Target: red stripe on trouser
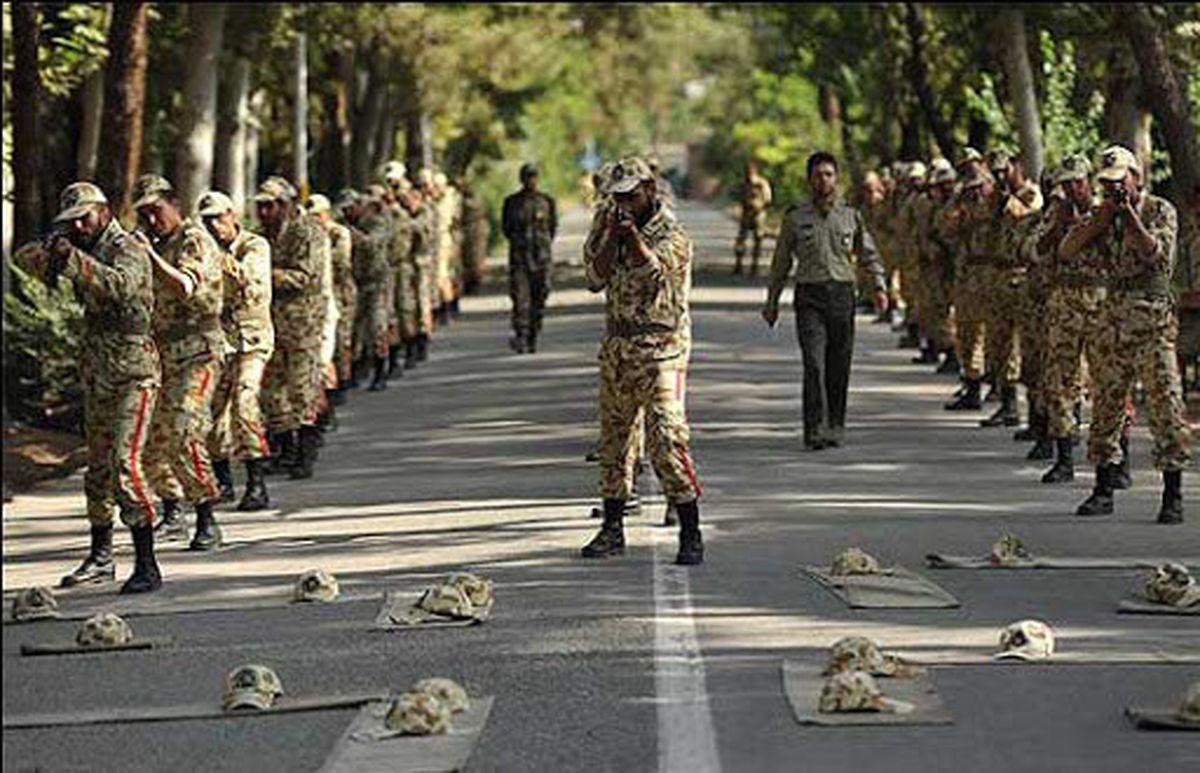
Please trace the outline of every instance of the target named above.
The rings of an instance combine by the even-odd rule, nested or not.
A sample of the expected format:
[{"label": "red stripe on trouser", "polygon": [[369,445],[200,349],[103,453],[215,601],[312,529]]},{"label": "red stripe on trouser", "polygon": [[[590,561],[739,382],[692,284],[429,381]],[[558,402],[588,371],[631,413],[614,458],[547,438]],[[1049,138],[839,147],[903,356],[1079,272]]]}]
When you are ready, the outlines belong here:
[{"label": "red stripe on trouser", "polygon": [[688,457],[688,453],[683,448],[677,447],[675,451],[676,456],[682,466],[687,477],[697,497],[701,496],[703,492],[693,468]]},{"label": "red stripe on trouser", "polygon": [[[209,499],[216,498],[218,494],[214,481],[206,473],[199,451],[200,442],[196,439],[192,439],[187,442],[193,467],[193,472],[197,481],[206,489]],[[205,367],[202,380],[197,391],[197,397],[203,399],[211,382],[212,374],[212,367]]]},{"label": "red stripe on trouser", "polygon": [[144,430],[149,398],[149,391],[142,388],[140,402],[135,423],[128,462],[131,485],[135,498],[146,514],[148,519],[148,523],[153,524],[155,516],[155,508],[146,493],[140,473],[140,443]]}]

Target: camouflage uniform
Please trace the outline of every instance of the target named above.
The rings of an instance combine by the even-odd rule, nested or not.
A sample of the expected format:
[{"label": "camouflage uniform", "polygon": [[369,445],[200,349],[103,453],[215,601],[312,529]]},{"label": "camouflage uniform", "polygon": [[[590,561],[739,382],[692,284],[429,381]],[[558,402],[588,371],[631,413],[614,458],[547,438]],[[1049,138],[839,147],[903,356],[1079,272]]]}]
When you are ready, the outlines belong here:
[{"label": "camouflage uniform", "polygon": [[450,303],[457,297],[454,282],[457,247],[455,243],[454,234],[458,221],[458,195],[456,189],[446,186],[440,188],[440,196],[433,202],[437,212],[433,246],[436,263],[436,287],[435,306]]},{"label": "camouflage uniform", "polygon": [[1166,471],[1182,470],[1188,461],[1192,439],[1185,412],[1175,346],[1179,328],[1170,285],[1176,258],[1177,222],[1176,209],[1165,200],[1144,192],[1137,206],[1140,219],[1157,244],[1153,254],[1142,259],[1127,240],[1118,239],[1111,228],[1096,247],[1108,273],[1108,299],[1110,331],[1100,338],[1094,369],[1096,388],[1089,442],[1089,455],[1098,466],[1120,462],[1123,456],[1119,441],[1124,420],[1124,400],[1136,380],[1140,379],[1148,392],[1150,425],[1154,439],[1154,459],[1156,468]]},{"label": "camouflage uniform", "polygon": [[322,272],[329,252],[329,237],[315,218],[301,212],[290,217],[284,222],[272,244],[272,316],[276,333],[275,352],[267,368],[263,391],[263,403],[270,432],[283,433],[305,426],[315,426],[321,397],[321,339],[325,313],[325,302],[322,296]]},{"label": "camouflage uniform", "polygon": [[265,238],[241,228],[224,253],[224,297],[221,319],[227,345],[224,365],[213,402],[215,426],[209,443],[212,458],[247,460],[261,459],[270,456],[260,402],[264,372],[274,350],[275,333],[271,316],[271,247]]},{"label": "camouflage uniform", "polygon": [[554,200],[545,193],[523,189],[505,198],[502,211],[502,225],[504,234],[509,243],[509,288],[512,305],[511,324],[518,339],[525,340],[540,334],[544,309],[550,290],[550,276],[552,264],[551,246],[557,230],[557,214]]},{"label": "camouflage uniform", "polygon": [[410,214],[413,229],[411,255],[413,274],[406,287],[408,301],[413,301],[406,316],[406,330],[415,330],[416,335],[431,336],[434,328],[434,311],[438,305],[437,265],[436,242],[438,212],[432,201],[425,200],[416,212]]},{"label": "camouflage uniform", "polygon": [[212,406],[226,344],[221,322],[223,295],[223,258],[220,248],[202,225],[189,219],[159,244],[162,259],[188,277],[195,287],[188,297],[179,298],[158,279],[155,290],[155,335],[162,356],[163,390],[152,424],[146,453],[149,479],[163,500],[185,500],[195,505],[219,498],[208,446],[212,425]]},{"label": "camouflage uniform", "polygon": [[353,355],[353,329],[356,312],[357,290],[353,271],[352,240],[350,231],[346,226],[336,223],[330,223],[329,229],[335,299],[339,315],[336,329],[335,356],[338,380],[343,385],[350,380]]},{"label": "camouflage uniform", "polygon": [[922,231],[924,245],[921,249],[926,261],[921,269],[924,280],[922,287],[924,295],[921,303],[927,314],[926,327],[935,352],[951,350],[954,346],[956,333],[951,308],[953,296],[955,260],[953,247],[954,238],[947,212],[954,204],[952,200],[939,204],[931,202]]},{"label": "camouflage uniform", "polygon": [[753,239],[751,266],[751,274],[756,274],[761,252],[761,247],[764,234],[767,209],[772,200],[772,191],[769,181],[760,174],[755,173],[743,185],[741,193],[739,228],[735,243],[736,270],[740,272],[742,261],[746,251],[746,244],[748,236]]},{"label": "camouflage uniform", "polygon": [[1027,181],[1023,187],[1004,200],[1002,207],[984,227],[990,236],[993,265],[988,274],[989,290],[986,297],[987,356],[990,371],[1001,385],[1014,386],[1021,377],[1020,322],[1024,310],[1023,305],[1028,268],[1023,262],[1018,247],[1023,219],[1040,210],[1043,202],[1040,191],[1034,182]]},{"label": "camouflage uniform", "polygon": [[407,289],[412,282],[415,269],[411,256],[414,226],[412,218],[402,204],[397,202],[390,207],[389,212],[390,223],[389,260],[391,269],[390,288],[391,309],[390,314],[394,322],[395,335],[392,339],[393,345],[412,339],[415,335],[410,328],[410,308],[416,308],[415,300]]},{"label": "camouflage uniform", "polygon": [[976,213],[955,206],[941,215],[947,226],[956,236],[954,243],[955,264],[953,297],[957,335],[958,355],[966,382],[973,382],[981,380],[985,363],[985,350],[987,317],[985,312],[994,258],[990,248],[987,222]]},{"label": "camouflage uniform", "polygon": [[356,314],[354,321],[355,360],[370,357],[387,357],[389,352],[388,325],[390,311],[387,288],[391,269],[388,258],[390,233],[386,219],[382,214],[365,215],[355,223],[351,231],[353,242],[353,270],[357,288]]},{"label": "camouflage uniform", "polygon": [[152,333],[154,299],[152,266],[147,251],[113,219],[88,253],[75,249],[60,275],[72,281],[84,309],[84,329],[80,349],[80,370],[84,395],[84,430],[88,451],[88,465],[84,480],[88,519],[95,527],[111,524],[116,507],[124,524],[135,529],[154,523],[155,509],[143,469],[144,449],[160,386],[159,354]]}]

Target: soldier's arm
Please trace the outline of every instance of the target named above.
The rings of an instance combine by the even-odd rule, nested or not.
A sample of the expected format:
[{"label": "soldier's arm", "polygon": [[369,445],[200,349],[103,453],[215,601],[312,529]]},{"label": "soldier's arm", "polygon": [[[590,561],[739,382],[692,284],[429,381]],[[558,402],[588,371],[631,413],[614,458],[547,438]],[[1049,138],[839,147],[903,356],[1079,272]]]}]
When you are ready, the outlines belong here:
[{"label": "soldier's arm", "polygon": [[588,236],[583,246],[583,258],[589,289],[593,292],[599,292],[607,285],[611,271],[613,247],[608,222],[609,207],[601,206],[595,213]]},{"label": "soldier's arm", "polygon": [[61,275],[71,280],[81,292],[103,300],[121,304],[137,302],[152,282],[150,258],[144,247],[133,242],[129,237],[118,251],[111,266],[74,247],[66,261]]},{"label": "soldier's arm", "polygon": [[151,255],[156,270],[162,275],[165,285],[177,295],[184,298],[190,297],[203,286],[208,273],[206,265],[219,259],[216,250],[210,249],[203,239],[196,233],[184,233],[183,242],[176,265],[172,266],[151,250]]},{"label": "soldier's arm", "polygon": [[866,269],[870,274],[876,292],[886,292],[887,287],[885,270],[873,237],[866,225],[860,211],[855,208],[854,213],[855,229],[854,246],[859,266]]},{"label": "soldier's arm", "polygon": [[1058,245],[1059,257],[1064,260],[1070,260],[1094,241],[1101,236],[1111,222],[1111,217],[1106,219],[1097,212],[1093,212],[1087,219],[1069,229]]},{"label": "soldier's arm", "polygon": [[1173,268],[1178,230],[1176,209],[1165,201],[1150,217],[1144,220],[1133,210],[1132,216],[1126,218],[1131,226],[1127,231],[1127,237],[1132,243],[1137,257],[1142,264],[1165,272],[1169,275]]},{"label": "soldier's arm", "polygon": [[773,200],[773,192],[769,181],[764,178],[762,183],[764,206],[769,206]]},{"label": "soldier's arm", "polygon": [[795,239],[794,228],[789,217],[785,214],[780,233],[772,259],[766,304],[768,308],[776,309],[785,284],[792,270],[793,264],[793,250]]},{"label": "soldier's arm", "polygon": [[513,237],[517,230],[517,225],[514,223],[513,200],[510,196],[505,198],[502,211],[502,230],[504,235],[507,240],[512,241]]},{"label": "soldier's arm", "polygon": [[553,197],[547,196],[550,211],[549,226],[551,240],[555,237],[558,228],[557,211],[555,199]]},{"label": "soldier's arm", "polygon": [[252,239],[241,262],[241,285],[244,296],[252,305],[265,305],[270,303],[272,294],[271,259],[270,244],[265,238]]},{"label": "soldier's arm", "polygon": [[304,254],[299,257],[298,266],[286,268],[276,267],[272,269],[272,281],[275,288],[294,292],[315,291],[321,287],[322,273],[329,242],[323,231],[311,230],[304,246]]}]

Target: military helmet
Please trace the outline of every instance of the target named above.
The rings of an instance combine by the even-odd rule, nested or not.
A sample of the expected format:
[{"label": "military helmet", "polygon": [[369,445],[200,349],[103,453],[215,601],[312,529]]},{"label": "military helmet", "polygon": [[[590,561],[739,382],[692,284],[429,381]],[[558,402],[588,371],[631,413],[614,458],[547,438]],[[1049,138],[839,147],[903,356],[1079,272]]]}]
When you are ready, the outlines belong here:
[{"label": "military helmet", "polygon": [[1152,601],[1182,608],[1194,606],[1200,604],[1200,586],[1185,566],[1174,562],[1167,562],[1156,568],[1147,578],[1144,585],[1146,597]]},{"label": "military helmet", "polygon": [[1015,622],[1005,627],[1001,632],[999,639],[1001,651],[993,656],[996,659],[1045,660],[1055,652],[1055,636],[1049,625],[1039,620],[1028,619]]},{"label": "military helmet", "polygon": [[463,687],[454,681],[446,678],[427,678],[419,681],[411,688],[411,692],[428,694],[436,698],[449,709],[451,713],[457,713],[467,710],[470,704],[468,695]]},{"label": "military helmet", "polygon": [[1092,171],[1092,167],[1086,156],[1079,154],[1074,154],[1063,159],[1054,178],[1055,184],[1082,179],[1087,179]]},{"label": "military helmet", "polygon": [[1176,713],[1176,717],[1183,722],[1200,726],[1200,682],[1194,682],[1185,690]]},{"label": "military helmet", "polygon": [[299,602],[331,602],[339,596],[339,586],[335,577],[320,569],[310,569],[301,574],[294,587],[293,600]]},{"label": "military helmet", "polygon": [[851,547],[838,554],[834,559],[831,566],[830,574],[837,576],[879,574],[883,573],[880,564],[876,558],[856,547]]},{"label": "military helmet", "polygon": [[1097,180],[1110,181],[1122,181],[1128,171],[1141,178],[1141,165],[1136,155],[1129,149],[1121,145],[1111,145],[1103,150],[1100,157],[1100,169],[1096,174]]},{"label": "military helmet", "polygon": [[437,615],[461,619],[474,618],[474,611],[473,606],[465,591],[456,585],[442,584],[432,586],[426,589],[416,603],[418,609]]},{"label": "military helmet", "polygon": [[385,715],[384,724],[389,729],[407,735],[424,735],[443,734],[448,730],[451,713],[451,709],[438,698],[427,692],[410,692],[399,695],[390,701]]},{"label": "military helmet", "polygon": [[898,676],[910,671],[909,667],[893,654],[883,652],[875,641],[861,636],[849,636],[840,639],[832,645],[828,662],[824,674],[829,675],[843,671],[863,671],[874,676]]},{"label": "military helmet", "polygon": [[991,545],[988,559],[991,564],[999,566],[1011,566],[1032,560],[1032,556],[1019,538],[1010,533],[1005,533]]},{"label": "military helmet", "polygon": [[133,634],[131,629],[124,619],[113,613],[101,613],[91,617],[85,621],[78,631],[76,637],[76,643],[80,646],[86,648],[98,648],[111,647],[125,644],[133,639]]},{"label": "military helmet", "polygon": [[196,212],[201,217],[212,217],[235,211],[234,203],[226,194],[215,190],[206,192],[199,197],[196,206]]},{"label": "military helmet", "polygon": [[866,712],[907,713],[913,711],[913,706],[907,703],[886,698],[871,675],[862,671],[841,671],[830,676],[824,684],[818,700],[818,711],[822,713]]},{"label": "military helmet", "polygon": [[24,622],[58,617],[58,605],[53,593],[50,589],[39,586],[33,586],[20,590],[14,598],[12,608],[12,620]]},{"label": "military helmet", "polygon": [[605,192],[610,195],[630,193],[643,182],[653,182],[655,178],[648,164],[641,158],[634,156],[628,156],[615,163],[610,172]]},{"label": "military helmet", "polygon": [[457,587],[463,592],[476,610],[491,608],[494,602],[494,585],[491,580],[487,580],[468,572],[457,572],[449,575],[444,583]]},{"label": "military helmet", "polygon": [[241,708],[268,709],[273,705],[277,697],[284,693],[280,679],[270,667],[254,664],[248,664],[237,667],[226,676],[222,693],[222,706],[224,710],[229,711]]},{"label": "military helmet", "polygon": [[96,205],[108,205],[108,200],[100,188],[91,182],[75,182],[64,188],[60,195],[59,202],[59,211],[54,219],[54,223],[59,223],[77,220],[85,215]]},{"label": "military helmet", "polygon": [[151,173],[141,175],[135,183],[133,191],[133,209],[137,210],[145,206],[152,204],[173,193],[173,186],[165,177]]}]

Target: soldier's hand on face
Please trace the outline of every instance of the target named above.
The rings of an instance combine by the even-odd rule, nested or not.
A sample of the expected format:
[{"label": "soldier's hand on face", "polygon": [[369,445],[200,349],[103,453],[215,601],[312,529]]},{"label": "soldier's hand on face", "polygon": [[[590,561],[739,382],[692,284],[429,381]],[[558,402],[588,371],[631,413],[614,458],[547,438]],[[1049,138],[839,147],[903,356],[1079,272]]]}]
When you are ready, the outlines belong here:
[{"label": "soldier's hand on face", "polygon": [[1103,197],[1097,209],[1097,216],[1101,222],[1108,224],[1112,222],[1117,212],[1117,204],[1111,198]]},{"label": "soldier's hand on face", "polygon": [[879,290],[874,293],[874,303],[876,312],[882,314],[887,308],[889,299],[886,291]]},{"label": "soldier's hand on face", "polygon": [[769,327],[773,328],[778,321],[779,311],[777,306],[771,304],[764,306],[761,312],[762,317]]}]

